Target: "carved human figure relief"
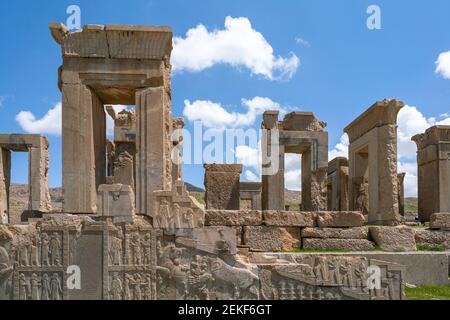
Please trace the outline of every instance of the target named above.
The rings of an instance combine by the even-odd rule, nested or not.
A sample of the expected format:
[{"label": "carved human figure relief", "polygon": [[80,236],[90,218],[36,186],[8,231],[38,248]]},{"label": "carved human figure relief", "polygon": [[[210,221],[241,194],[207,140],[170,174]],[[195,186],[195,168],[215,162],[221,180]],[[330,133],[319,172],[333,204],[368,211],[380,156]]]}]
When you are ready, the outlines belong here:
[{"label": "carved human figure relief", "polygon": [[110,287],[110,296],[112,300],[122,300],[123,290],[122,280],[119,277],[117,273],[114,273],[111,280]]},{"label": "carved human figure relief", "polygon": [[25,274],[21,273],[19,276],[19,300],[28,300],[30,289],[30,283]]},{"label": "carved human figure relief", "polygon": [[121,239],[117,237],[111,237],[109,253],[110,260],[110,264],[113,265],[122,265],[122,239]]},{"label": "carved human figure relief", "polygon": [[31,277],[31,300],[40,300],[40,281],[36,273],[33,273]]},{"label": "carved human figure relief", "polygon": [[61,243],[58,232],[54,232],[51,237],[50,241],[50,245],[51,265],[53,266],[57,266],[61,264],[62,263],[61,258]]},{"label": "carved human figure relief", "polygon": [[158,212],[157,221],[158,225],[155,227],[165,228],[169,228],[170,224],[170,207],[167,200],[163,199],[162,199],[160,203]]},{"label": "carved human figure relief", "polygon": [[48,274],[46,273],[44,273],[42,277],[41,294],[41,300],[50,300],[51,294],[50,279]]},{"label": "carved human figure relief", "polygon": [[59,275],[56,273],[54,273],[51,277],[50,284],[51,300],[62,300],[62,292],[61,281]]},{"label": "carved human figure relief", "polygon": [[50,252],[50,243],[49,238],[47,233],[43,233],[41,239],[42,237],[41,244],[41,254],[42,266],[49,266],[50,264],[49,256]]}]

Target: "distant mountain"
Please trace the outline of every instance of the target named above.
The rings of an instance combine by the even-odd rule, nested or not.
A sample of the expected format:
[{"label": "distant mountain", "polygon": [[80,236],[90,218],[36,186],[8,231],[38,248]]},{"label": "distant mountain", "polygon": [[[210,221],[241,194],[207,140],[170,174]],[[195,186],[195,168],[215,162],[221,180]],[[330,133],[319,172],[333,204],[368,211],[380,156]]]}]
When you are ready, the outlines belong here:
[{"label": "distant mountain", "polygon": [[187,182],[185,182],[186,187],[189,192],[204,192],[204,189],[201,188],[193,185]]}]

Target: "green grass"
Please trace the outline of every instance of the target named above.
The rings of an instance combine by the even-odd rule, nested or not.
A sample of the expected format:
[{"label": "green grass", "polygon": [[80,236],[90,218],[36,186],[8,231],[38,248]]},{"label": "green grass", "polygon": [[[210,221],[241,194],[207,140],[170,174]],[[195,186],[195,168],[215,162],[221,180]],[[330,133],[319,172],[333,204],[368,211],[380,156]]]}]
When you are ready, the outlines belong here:
[{"label": "green grass", "polygon": [[420,244],[418,245],[417,246],[417,250],[420,251],[425,251],[440,252],[447,251],[447,250],[446,246],[442,245],[430,245]]},{"label": "green grass", "polygon": [[204,205],[205,203],[204,197],[205,193],[203,192],[189,192],[189,195],[193,197],[199,202]]},{"label": "green grass", "polygon": [[450,286],[440,286],[442,287],[434,286],[430,286],[422,285],[424,286],[419,286],[415,288],[405,288],[405,292],[407,300],[450,300]]},{"label": "green grass", "polygon": [[288,251],[290,253],[344,253],[349,252],[351,251],[345,250],[319,250],[301,249],[296,249]]},{"label": "green grass", "polygon": [[418,199],[416,198],[405,198],[405,212],[418,212]]}]

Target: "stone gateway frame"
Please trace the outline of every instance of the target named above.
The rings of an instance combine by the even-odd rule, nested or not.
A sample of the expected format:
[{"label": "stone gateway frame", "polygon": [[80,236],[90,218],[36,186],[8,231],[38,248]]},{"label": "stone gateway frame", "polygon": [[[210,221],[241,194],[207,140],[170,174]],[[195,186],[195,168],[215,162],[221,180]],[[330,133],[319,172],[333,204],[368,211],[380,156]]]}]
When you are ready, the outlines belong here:
[{"label": "stone gateway frame", "polygon": [[397,116],[404,103],[398,100],[391,100],[387,99],[376,103],[343,130],[348,134],[350,143],[349,150],[349,198],[350,210],[361,211],[368,216],[368,223],[388,225],[394,225],[400,223],[398,195],[397,160]]},{"label": "stone gateway frame", "polygon": [[170,137],[172,129],[170,78],[171,67],[169,61],[172,48],[172,31],[170,27],[154,27],[119,25],[87,25],[81,31],[70,33],[62,23],[50,23],[50,29],[53,37],[62,49],[63,63],[59,71],[59,86],[62,92],[62,113],[63,189],[65,196],[64,211],[68,213],[77,213],[92,214],[97,212],[97,191],[99,186],[106,183],[106,123],[104,106],[110,104],[136,105],[137,122],[136,143],[136,201],[137,213],[152,216],[154,198],[153,191],[162,190],[170,190],[172,181],[171,175],[172,169]]}]

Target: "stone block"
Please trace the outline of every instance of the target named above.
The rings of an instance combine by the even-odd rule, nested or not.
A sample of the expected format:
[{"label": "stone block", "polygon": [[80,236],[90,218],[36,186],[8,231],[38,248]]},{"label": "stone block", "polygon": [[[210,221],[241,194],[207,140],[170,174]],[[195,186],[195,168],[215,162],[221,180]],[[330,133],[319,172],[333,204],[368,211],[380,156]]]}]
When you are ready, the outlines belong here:
[{"label": "stone block", "polygon": [[312,212],[304,212],[282,211],[264,211],[263,216],[264,224],[267,226],[293,227],[311,227],[315,226],[316,215]]},{"label": "stone block", "polygon": [[430,224],[430,228],[433,229],[437,229],[450,231],[450,213],[434,213],[431,215]]},{"label": "stone block", "polygon": [[394,252],[405,251],[416,251],[415,233],[413,229],[405,226],[391,227],[374,226],[369,228],[370,236],[375,242],[382,250]]},{"label": "stone block", "polygon": [[229,227],[206,227],[202,228],[193,229],[193,237],[195,241],[196,245],[196,249],[213,254],[236,254],[237,250],[237,244],[236,229]]},{"label": "stone block", "polygon": [[301,248],[300,233],[301,229],[294,227],[286,228],[262,226],[246,226],[244,229],[244,245],[248,245],[253,250],[271,252],[277,252],[293,250]]},{"label": "stone block", "polygon": [[448,231],[437,230],[421,229],[416,228],[415,230],[415,240],[417,245],[435,246],[442,245],[449,249],[450,249],[450,232]]},{"label": "stone block", "polygon": [[334,212],[318,212],[317,217],[317,223],[320,228],[335,227],[341,228],[342,227],[357,227],[364,226],[366,223],[365,217],[360,212],[344,211],[338,211]]},{"label": "stone block", "polygon": [[134,193],[132,187],[128,185],[113,184],[111,185],[100,185],[99,188],[97,200],[97,215],[105,217],[130,217],[130,222],[135,213],[134,198]]},{"label": "stone block", "polygon": [[368,239],[368,227],[355,227],[346,229],[342,228],[306,228],[302,230],[302,238],[319,238],[328,239],[326,238],[333,239]]},{"label": "stone block", "polygon": [[256,226],[261,225],[263,220],[261,211],[249,210],[207,210],[205,217],[205,224],[208,226]]},{"label": "stone block", "polygon": [[210,209],[239,210],[240,200],[240,183],[239,181],[242,170],[242,165],[220,164],[204,164],[205,172],[205,177],[204,182],[206,191],[205,196],[206,208]]},{"label": "stone block", "polygon": [[305,238],[301,240],[303,242],[302,248],[308,250],[335,250],[358,251],[370,251],[374,249],[374,245],[371,241],[364,239],[327,239],[309,238]]}]

